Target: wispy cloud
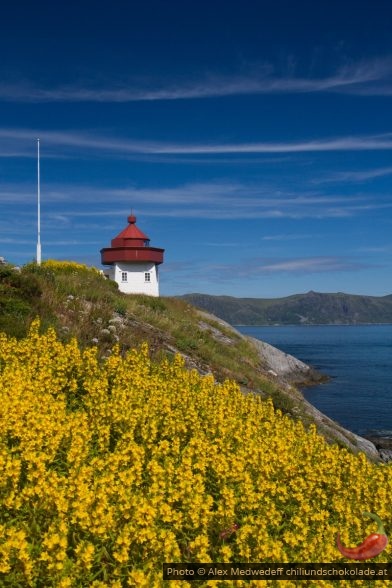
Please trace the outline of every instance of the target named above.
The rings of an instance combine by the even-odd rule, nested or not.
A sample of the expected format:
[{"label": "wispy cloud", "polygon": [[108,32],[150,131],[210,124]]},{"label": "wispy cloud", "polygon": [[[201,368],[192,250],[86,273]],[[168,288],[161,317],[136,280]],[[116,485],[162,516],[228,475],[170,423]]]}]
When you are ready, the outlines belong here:
[{"label": "wispy cloud", "polygon": [[374,135],[331,137],[324,139],[311,139],[289,142],[259,142],[249,143],[245,142],[207,143],[173,143],[157,141],[140,141],[129,138],[120,138],[89,133],[84,133],[69,131],[40,131],[29,129],[13,129],[1,128],[0,135],[2,142],[0,149],[0,157],[3,152],[9,153],[10,144],[15,152],[20,148],[22,155],[26,150],[26,141],[32,142],[31,156],[35,156],[34,142],[38,136],[42,139],[42,152],[46,155],[63,157],[65,153],[74,157],[80,157],[80,153],[88,157],[96,156],[107,157],[128,158],[133,155],[199,155],[210,156],[226,154],[238,155],[249,154],[285,154],[351,151],[369,151],[392,150],[392,132]]},{"label": "wispy cloud", "polygon": [[178,145],[160,145],[156,144],[145,147],[145,152],[181,154],[187,153],[192,154],[214,154],[231,153],[235,154],[246,153],[290,153],[313,152],[348,151],[387,150],[392,149],[392,133],[385,133],[387,134],[357,137],[339,137],[327,139],[306,140],[297,142],[265,143],[261,142],[255,143],[198,144]]},{"label": "wispy cloud", "polygon": [[311,234],[279,234],[275,235],[266,235],[262,237],[262,240],[267,241],[283,241],[300,240],[312,238],[312,239],[317,238],[317,235]]},{"label": "wispy cloud", "polygon": [[259,271],[275,273],[278,272],[313,273],[343,271],[358,269],[364,267],[362,263],[350,261],[344,258],[334,257],[312,257],[308,258],[301,258],[281,260],[275,261],[271,263],[263,263],[258,266]]},{"label": "wispy cloud", "polygon": [[[48,240],[44,239],[42,243],[47,245],[66,246],[75,246],[96,245],[100,245],[102,241],[93,241],[85,239],[79,240],[75,239],[69,240]],[[0,237],[0,243],[7,244],[26,245],[30,245],[36,242],[34,239],[7,238]]]},{"label": "wispy cloud", "polygon": [[312,184],[316,185],[328,183],[358,183],[367,181],[375,179],[386,176],[392,175],[392,167],[388,166],[388,167],[369,169],[370,170],[350,171],[346,171],[338,172],[334,173],[327,177],[313,180]]},{"label": "wispy cloud", "polygon": [[[352,271],[362,269],[367,266],[361,262],[343,257],[323,256],[289,258],[269,260],[262,259],[258,260],[252,260],[254,263],[247,263],[243,264],[236,269],[243,277],[257,277],[264,274],[309,274],[331,272],[341,272]],[[227,269],[222,269],[224,274]],[[232,273],[233,268],[229,269]]]},{"label": "wispy cloud", "polygon": [[374,246],[360,247],[356,249],[357,254],[358,253],[367,253],[379,255],[381,253],[388,253],[388,254],[392,253],[392,245],[388,244],[390,245],[378,246]]},{"label": "wispy cloud", "polygon": [[35,242],[31,239],[30,239],[10,238],[0,237],[0,243],[5,244],[13,244],[22,245],[31,244]]},{"label": "wispy cloud", "polygon": [[[72,223],[88,220],[124,218],[129,214],[131,208],[136,208],[145,216],[172,218],[247,219],[262,218],[266,219],[339,218],[352,216],[392,207],[390,199],[379,196],[376,200],[364,194],[356,195],[332,194],[328,195],[312,192],[307,193],[278,189],[262,183],[252,183],[217,180],[218,181],[187,183],[169,187],[155,188],[131,186],[118,188],[76,185],[71,184],[55,185],[46,184],[40,195],[46,206],[45,218],[63,226]],[[25,216],[35,214],[33,207],[35,200],[35,185],[29,188],[22,185],[18,187],[0,186],[0,203],[12,205],[17,203],[30,205],[24,211]],[[266,240],[278,240],[303,239],[305,235],[290,235],[281,234],[263,237]]]},{"label": "wispy cloud", "polygon": [[181,267],[176,268],[176,278],[181,279],[192,278],[194,284],[196,280],[208,283],[212,276],[213,278],[226,283],[240,279],[257,279],[262,276],[275,275],[307,275],[323,273],[329,273],[353,271],[358,271],[370,267],[369,264],[346,257],[326,256],[310,256],[308,257],[299,257],[272,259],[260,259],[245,260],[241,263],[225,264],[218,264],[214,263],[208,264],[193,264],[191,268],[185,265]]},{"label": "wispy cloud", "polygon": [[0,101],[37,102],[80,102],[125,103],[129,102],[198,99],[240,95],[330,92],[344,92],[373,95],[392,93],[392,58],[387,58],[348,64],[342,67],[328,76],[316,78],[304,77],[293,74],[276,75],[271,65],[265,65],[244,74],[221,75],[211,73],[191,79],[181,79],[170,81],[149,80],[142,84],[137,82],[110,82],[104,87],[76,85],[60,86],[52,88],[39,87],[28,81],[16,84],[2,83],[0,87]]}]

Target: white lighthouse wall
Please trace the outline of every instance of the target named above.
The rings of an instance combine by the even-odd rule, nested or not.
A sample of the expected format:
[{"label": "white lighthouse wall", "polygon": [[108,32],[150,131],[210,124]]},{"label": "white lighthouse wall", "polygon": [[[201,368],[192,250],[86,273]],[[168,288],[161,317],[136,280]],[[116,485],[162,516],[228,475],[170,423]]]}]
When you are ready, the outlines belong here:
[{"label": "white lighthouse wall", "polygon": [[[129,294],[145,294],[153,296],[159,296],[159,285],[158,268],[156,264],[151,262],[141,263],[131,263],[121,262],[115,264],[113,268],[113,278],[117,283],[121,292]],[[146,273],[149,273],[150,281],[146,280]],[[123,280],[123,272],[126,272],[126,281]]]}]

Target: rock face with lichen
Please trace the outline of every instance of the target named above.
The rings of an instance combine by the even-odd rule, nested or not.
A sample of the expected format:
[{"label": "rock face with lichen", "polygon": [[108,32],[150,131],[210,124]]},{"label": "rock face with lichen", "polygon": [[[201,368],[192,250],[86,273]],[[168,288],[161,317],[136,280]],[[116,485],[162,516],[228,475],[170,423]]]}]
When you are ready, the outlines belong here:
[{"label": "rock face with lichen", "polygon": [[317,384],[327,380],[328,378],[300,360],[289,354],[285,353],[269,344],[252,338],[253,343],[258,349],[261,356],[268,366],[271,374],[289,383],[300,386],[304,386]]}]

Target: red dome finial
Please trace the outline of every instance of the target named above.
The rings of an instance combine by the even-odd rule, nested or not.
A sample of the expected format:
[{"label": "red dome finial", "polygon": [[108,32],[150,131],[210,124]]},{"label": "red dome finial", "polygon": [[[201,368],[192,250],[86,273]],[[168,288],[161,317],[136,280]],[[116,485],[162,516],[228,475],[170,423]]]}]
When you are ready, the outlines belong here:
[{"label": "red dome finial", "polygon": [[132,264],[142,268],[144,263],[152,263],[156,265],[163,263],[163,259],[164,249],[149,246],[149,237],[136,226],[136,216],[133,215],[133,209],[128,217],[128,225],[115,238],[111,240],[111,247],[101,249],[101,257],[103,265],[126,264]]}]

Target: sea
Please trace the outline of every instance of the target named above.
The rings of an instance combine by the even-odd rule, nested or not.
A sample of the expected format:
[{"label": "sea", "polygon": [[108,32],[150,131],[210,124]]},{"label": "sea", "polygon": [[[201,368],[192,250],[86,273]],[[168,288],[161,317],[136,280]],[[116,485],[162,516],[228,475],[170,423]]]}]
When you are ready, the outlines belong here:
[{"label": "sea", "polygon": [[392,324],[387,325],[325,326],[235,326],[240,332],[268,343],[292,355],[330,377],[326,383],[303,389],[304,397],[325,414],[351,431],[363,436],[375,434],[388,438],[392,436]]}]

